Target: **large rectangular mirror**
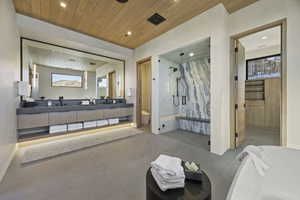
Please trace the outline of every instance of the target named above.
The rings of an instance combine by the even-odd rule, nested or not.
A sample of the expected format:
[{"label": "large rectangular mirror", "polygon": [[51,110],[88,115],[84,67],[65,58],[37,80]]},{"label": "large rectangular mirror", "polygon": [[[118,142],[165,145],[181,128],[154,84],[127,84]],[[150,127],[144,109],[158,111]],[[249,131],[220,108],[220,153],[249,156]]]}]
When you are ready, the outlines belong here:
[{"label": "large rectangular mirror", "polygon": [[21,38],[22,50],[21,75],[22,81],[23,81],[28,83],[29,87],[28,97],[36,100],[45,99],[58,99],[61,95],[66,99],[107,98],[115,99],[118,98],[124,98],[125,64],[123,60],[116,59],[82,51],[59,46],[29,39]]}]

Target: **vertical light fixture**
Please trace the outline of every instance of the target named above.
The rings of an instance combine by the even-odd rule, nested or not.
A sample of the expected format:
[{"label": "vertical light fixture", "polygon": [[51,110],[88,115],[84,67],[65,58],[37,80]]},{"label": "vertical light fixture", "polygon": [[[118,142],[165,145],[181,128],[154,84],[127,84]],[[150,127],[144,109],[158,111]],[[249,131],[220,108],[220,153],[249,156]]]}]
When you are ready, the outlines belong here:
[{"label": "vertical light fixture", "polygon": [[86,71],[84,71],[84,89],[87,90],[88,88],[88,72]]},{"label": "vertical light fixture", "polygon": [[33,64],[33,73],[32,86],[34,88],[36,88],[36,80],[37,76],[36,78],[37,74],[36,69],[36,64]]}]

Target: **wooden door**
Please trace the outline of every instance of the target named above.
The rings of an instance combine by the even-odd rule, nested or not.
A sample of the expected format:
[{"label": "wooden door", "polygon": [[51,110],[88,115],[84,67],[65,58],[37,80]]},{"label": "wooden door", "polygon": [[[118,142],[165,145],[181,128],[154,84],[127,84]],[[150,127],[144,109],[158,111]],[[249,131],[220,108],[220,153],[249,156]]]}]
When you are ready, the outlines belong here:
[{"label": "wooden door", "polygon": [[149,61],[142,64],[141,65],[141,104],[142,110],[144,110],[150,113],[151,113],[151,62]]},{"label": "wooden door", "polygon": [[235,107],[235,127],[236,131],[235,138],[235,145],[236,147],[243,143],[245,139],[245,130],[246,126],[245,115],[245,90],[246,70],[245,49],[241,43],[237,41],[236,42],[235,58],[236,68],[236,74],[235,81],[236,93],[235,98],[236,102]]},{"label": "wooden door", "polygon": [[[147,99],[150,111],[151,114],[151,105],[152,87],[151,89],[152,83],[152,74],[151,57],[150,57],[137,62],[137,81],[136,100],[136,120],[137,126],[138,128],[142,127],[142,114],[141,116],[142,110],[142,95],[146,92],[144,91],[143,90],[142,82],[143,76],[143,68],[145,65],[149,67],[149,87],[148,89],[149,93],[148,98],[150,99]],[[151,130],[151,125],[150,128]]]},{"label": "wooden door", "polygon": [[109,80],[109,97],[112,98],[116,98],[116,72],[114,71],[112,72],[110,72],[108,76]]}]

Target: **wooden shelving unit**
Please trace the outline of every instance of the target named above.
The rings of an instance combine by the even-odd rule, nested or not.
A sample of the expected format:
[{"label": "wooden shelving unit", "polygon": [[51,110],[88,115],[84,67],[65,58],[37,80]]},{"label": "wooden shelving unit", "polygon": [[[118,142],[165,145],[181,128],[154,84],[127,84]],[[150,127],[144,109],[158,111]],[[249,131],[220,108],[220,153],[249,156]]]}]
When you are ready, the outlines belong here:
[{"label": "wooden shelving unit", "polygon": [[263,80],[246,80],[245,85],[245,100],[264,100],[265,98],[265,81]]},{"label": "wooden shelving unit", "polygon": [[245,80],[245,92],[246,114],[246,122],[247,126],[261,127],[268,128],[272,128],[278,130],[280,127],[280,110],[281,88],[281,82],[280,78],[268,78],[270,79],[258,80]]}]

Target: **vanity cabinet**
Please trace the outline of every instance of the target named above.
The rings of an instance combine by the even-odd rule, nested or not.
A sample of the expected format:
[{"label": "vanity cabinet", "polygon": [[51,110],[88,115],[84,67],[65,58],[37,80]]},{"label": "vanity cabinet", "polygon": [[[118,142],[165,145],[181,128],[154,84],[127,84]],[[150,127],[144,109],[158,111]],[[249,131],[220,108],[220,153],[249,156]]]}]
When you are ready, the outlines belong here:
[{"label": "vanity cabinet", "polygon": [[116,116],[115,112],[116,114],[116,108],[112,108],[114,109],[105,109],[101,110],[101,112],[102,118],[100,119],[105,119],[117,117]]},{"label": "vanity cabinet", "polygon": [[76,111],[72,111],[70,112],[57,112],[49,113],[49,125],[52,125],[63,124],[77,122],[77,113]]},{"label": "vanity cabinet", "polygon": [[109,108],[90,110],[68,111],[54,112],[50,112],[31,114],[18,114],[18,128],[19,130],[23,129],[27,129],[43,127],[47,126],[67,124],[78,122],[82,122],[98,120],[124,117],[133,116],[133,107],[119,107],[117,108]]},{"label": "vanity cabinet", "polygon": [[110,116],[107,118],[115,118],[120,117],[120,108],[113,108],[115,109],[111,109]]},{"label": "vanity cabinet", "polygon": [[119,117],[123,117],[132,116],[133,114],[133,108],[120,108],[119,111]]},{"label": "vanity cabinet", "polygon": [[28,114],[18,115],[18,129],[27,129],[31,128],[40,127],[48,126],[49,124],[49,117],[48,113],[42,113],[40,114]]},{"label": "vanity cabinet", "polygon": [[77,111],[77,120],[78,122],[89,121],[96,120],[100,119],[98,117],[98,111],[96,110],[87,110],[83,111]]},{"label": "vanity cabinet", "polygon": [[133,109],[131,108],[115,108],[111,109],[103,109],[98,111],[98,115],[99,119],[107,119],[112,118],[125,117],[132,116],[133,114]]}]

